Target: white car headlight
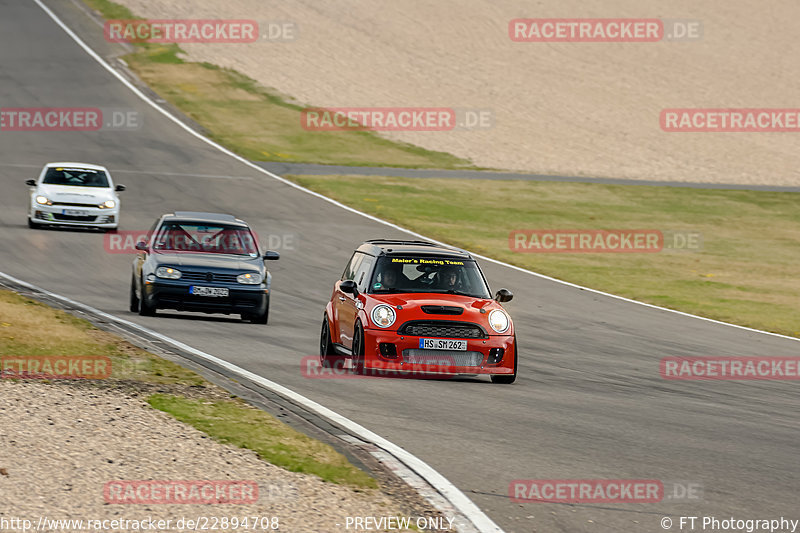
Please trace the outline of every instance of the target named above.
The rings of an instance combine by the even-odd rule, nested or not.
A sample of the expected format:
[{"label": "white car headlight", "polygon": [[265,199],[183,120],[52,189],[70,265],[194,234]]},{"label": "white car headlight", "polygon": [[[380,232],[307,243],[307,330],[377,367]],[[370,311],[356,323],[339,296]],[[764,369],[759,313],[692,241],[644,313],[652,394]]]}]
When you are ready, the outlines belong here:
[{"label": "white car headlight", "polygon": [[52,205],[52,202],[45,196],[41,195],[37,195],[35,199],[38,204],[45,205]]},{"label": "white car headlight", "polygon": [[391,326],[396,321],[396,314],[393,308],[388,305],[382,304],[374,307],[371,313],[372,320],[375,325],[379,327],[384,328]]},{"label": "white car headlight", "polygon": [[250,284],[255,285],[261,283],[262,279],[261,275],[258,273],[244,273],[246,274],[241,274],[237,276],[237,282],[241,284]]},{"label": "white car headlight", "polygon": [[489,313],[489,318],[488,316],[489,324],[492,329],[498,333],[503,333],[509,329],[510,325],[510,321],[508,316],[503,310],[495,309]]},{"label": "white car headlight", "polygon": [[180,279],[182,273],[178,270],[170,267],[161,266],[156,269],[156,276],[161,278],[172,279]]},{"label": "white car headlight", "polygon": [[110,209],[115,207],[117,203],[113,200],[108,200],[97,206],[101,209]]}]

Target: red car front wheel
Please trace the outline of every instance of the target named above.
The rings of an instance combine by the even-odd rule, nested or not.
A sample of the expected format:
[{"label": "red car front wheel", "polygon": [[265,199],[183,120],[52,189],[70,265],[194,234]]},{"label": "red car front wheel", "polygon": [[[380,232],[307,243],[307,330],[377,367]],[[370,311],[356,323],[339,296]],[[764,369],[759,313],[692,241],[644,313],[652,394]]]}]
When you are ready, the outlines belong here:
[{"label": "red car front wheel", "polygon": [[353,367],[354,372],[359,375],[364,373],[365,369],[364,354],[365,354],[364,345],[364,332],[360,322],[357,322],[355,328],[352,347]]},{"label": "red car front wheel", "polygon": [[343,368],[344,364],[344,357],[336,354],[331,338],[327,315],[323,319],[320,338],[320,362],[323,367],[330,368]]}]

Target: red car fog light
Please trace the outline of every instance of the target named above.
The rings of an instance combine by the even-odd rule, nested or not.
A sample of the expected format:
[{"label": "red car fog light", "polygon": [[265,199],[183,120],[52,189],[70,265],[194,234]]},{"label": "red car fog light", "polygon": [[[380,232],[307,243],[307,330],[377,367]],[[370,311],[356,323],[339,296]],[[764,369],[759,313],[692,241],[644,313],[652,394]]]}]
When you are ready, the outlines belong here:
[{"label": "red car fog light", "polygon": [[489,358],[488,356],[487,364],[495,364],[499,363],[502,359],[504,354],[504,348],[492,348],[489,353]]},{"label": "red car fog light", "polygon": [[397,358],[397,353],[395,344],[391,343],[379,343],[379,350],[382,357],[393,359]]}]

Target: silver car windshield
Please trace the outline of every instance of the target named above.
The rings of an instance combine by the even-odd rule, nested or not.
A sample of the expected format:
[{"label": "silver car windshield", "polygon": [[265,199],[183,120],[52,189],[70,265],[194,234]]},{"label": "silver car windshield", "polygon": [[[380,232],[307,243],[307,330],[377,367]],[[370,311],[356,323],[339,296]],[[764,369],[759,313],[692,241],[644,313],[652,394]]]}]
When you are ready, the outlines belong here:
[{"label": "silver car windshield", "polygon": [[232,226],[213,223],[209,224],[190,222],[170,222],[162,225],[159,229],[154,241],[153,249],[159,251],[231,254],[255,257],[259,255],[256,240],[248,228],[239,226]]}]

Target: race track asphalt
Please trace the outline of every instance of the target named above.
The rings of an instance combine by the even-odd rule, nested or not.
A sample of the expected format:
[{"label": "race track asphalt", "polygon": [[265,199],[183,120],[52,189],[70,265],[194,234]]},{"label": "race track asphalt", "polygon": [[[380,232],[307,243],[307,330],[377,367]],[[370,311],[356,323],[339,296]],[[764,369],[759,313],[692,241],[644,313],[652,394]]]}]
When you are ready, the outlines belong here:
[{"label": "race track asphalt", "polygon": [[[96,107],[139,111],[144,121],[139,130],[87,132],[0,132],[0,271],[151,328],[280,383],[348,417],[417,455],[452,481],[506,531],[661,532],[660,517],[685,515],[750,518],[796,518],[800,468],[796,459],[800,395],[793,382],[667,382],[659,376],[659,360],[666,356],[717,355],[798,356],[800,343],[639,305],[557,283],[485,261],[481,263],[493,290],[507,286],[516,296],[507,307],[514,318],[521,346],[519,380],[512,386],[493,385],[486,379],[423,381],[388,379],[360,380],[309,380],[300,373],[300,358],[316,353],[323,307],[352,250],[366,238],[403,237],[402,233],[345,210],[259,173],[191,136],[143,102],[93,60],[32,1],[0,0],[0,107]],[[25,223],[28,190],[23,181],[35,177],[45,161],[72,160],[105,164],[128,190],[122,194],[122,230],[146,230],[158,215],[174,210],[231,212],[248,221],[263,237],[283,242],[281,260],[271,264],[273,287],[270,325],[245,324],[234,318],[164,312],[146,319],[127,311],[131,255],[107,253],[102,234],[82,231],[29,230]],[[525,479],[656,479],[701,484],[702,499],[644,504],[514,504],[506,497],[510,480]],[[100,27],[81,17],[68,0],[48,2],[105,54]]]}]

